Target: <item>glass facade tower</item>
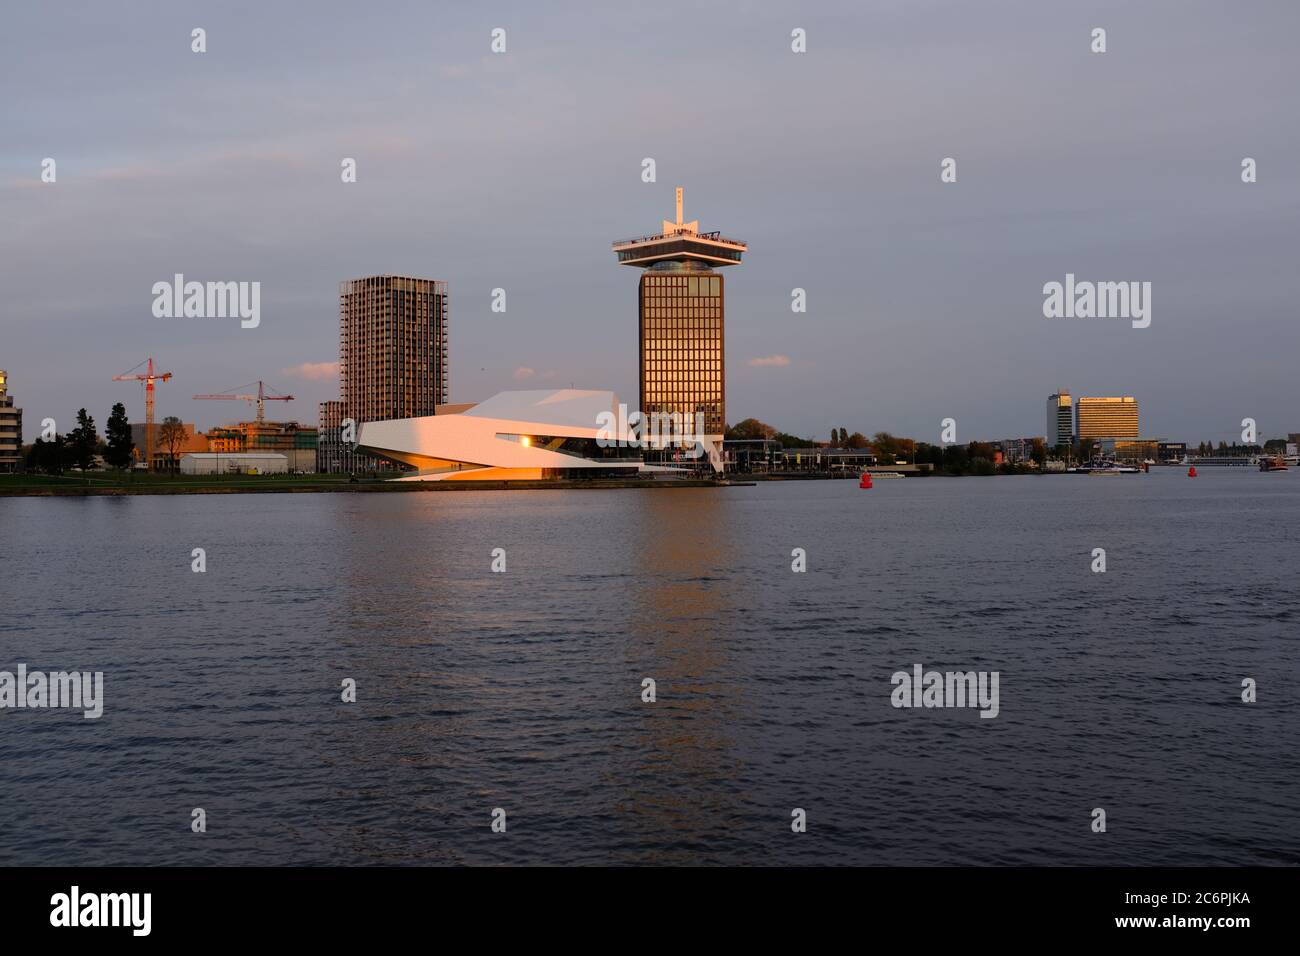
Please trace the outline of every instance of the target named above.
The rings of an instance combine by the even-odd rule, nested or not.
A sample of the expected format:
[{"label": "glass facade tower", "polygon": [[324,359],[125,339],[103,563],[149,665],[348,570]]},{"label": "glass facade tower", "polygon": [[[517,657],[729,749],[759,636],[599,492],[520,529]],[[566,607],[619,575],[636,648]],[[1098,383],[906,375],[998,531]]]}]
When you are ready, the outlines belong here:
[{"label": "glass facade tower", "polygon": [[1118,397],[1100,397],[1080,396],[1076,403],[1076,433],[1079,439],[1101,439],[1105,438],[1128,439],[1137,439],[1139,435],[1139,410],[1136,398],[1130,396]]},{"label": "glass facade tower", "polygon": [[683,189],[676,189],[676,222],[663,221],[661,234],[613,243],[619,263],[643,269],[639,285],[639,411],[649,420],[672,424],[672,432],[692,434],[700,422],[703,426],[706,453],[715,470],[721,469],[721,446],[726,424],[725,389],[725,285],[719,267],[739,264],[747,245],[714,232],[699,233],[698,222],[682,222]]}]

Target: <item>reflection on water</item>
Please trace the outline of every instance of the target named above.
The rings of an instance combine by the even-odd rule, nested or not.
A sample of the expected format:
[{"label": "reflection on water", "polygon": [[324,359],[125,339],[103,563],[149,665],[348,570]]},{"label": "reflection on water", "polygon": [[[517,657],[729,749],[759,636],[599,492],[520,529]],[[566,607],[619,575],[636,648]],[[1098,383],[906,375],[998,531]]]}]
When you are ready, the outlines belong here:
[{"label": "reflection on water", "polygon": [[[1294,586],[1300,482],[1295,475],[1213,474],[1193,482],[1165,473],[1129,479],[904,480],[861,493],[852,482],[769,483],[754,488],[374,495],[277,495],[102,499],[0,499],[7,554],[1,666],[105,671],[105,717],[91,722],[63,712],[0,711],[0,858],[19,863],[607,863],[1300,863],[1295,630],[1300,598]],[[970,712],[893,710],[889,674],[912,665],[1000,670],[1001,715],[987,722]],[[1116,822],[1104,840],[1090,839],[1089,812],[1100,804]],[[198,840],[187,829],[193,806],[207,809],[210,831]],[[1259,680],[1259,703],[1239,703],[1241,677]],[[1091,548],[1107,548],[1108,573],[1090,574]],[[808,833],[790,833],[790,810],[808,810]],[[808,573],[791,573],[791,548],[808,550]],[[206,548],[208,572],[191,573],[189,550]],[[508,811],[507,834],[490,832],[492,808]],[[342,680],[356,680],[357,703],[340,701]],[[506,550],[507,572],[490,571],[493,548]],[[643,678],[656,680],[657,702],[641,702]]]},{"label": "reflection on water", "polygon": [[719,820],[734,818],[740,812],[732,785],[739,772],[731,729],[743,723],[739,713],[745,710],[744,685],[733,682],[734,669],[724,635],[731,622],[749,606],[750,591],[747,582],[734,574],[736,540],[727,532],[735,500],[703,490],[652,494],[627,519],[641,587],[634,590],[627,620],[627,659],[630,672],[656,679],[657,702],[642,704],[633,739],[635,751],[642,755],[626,782],[627,793],[619,811],[637,831],[644,846],[665,848],[654,855],[662,862],[694,862],[689,837]]}]

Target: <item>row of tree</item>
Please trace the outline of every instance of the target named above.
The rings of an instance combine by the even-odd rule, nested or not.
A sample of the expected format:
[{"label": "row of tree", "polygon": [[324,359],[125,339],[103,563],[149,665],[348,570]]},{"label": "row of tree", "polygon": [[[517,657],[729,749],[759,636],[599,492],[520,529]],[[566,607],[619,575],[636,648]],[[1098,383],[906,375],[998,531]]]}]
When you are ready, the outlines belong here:
[{"label": "row of tree", "polygon": [[[991,475],[999,472],[1031,471],[1029,463],[997,463],[994,445],[984,442],[971,442],[966,445],[934,445],[895,435],[885,431],[877,432],[869,439],[860,432],[849,433],[846,428],[832,428],[829,446],[833,448],[858,449],[869,451],[883,464],[906,463],[930,464],[935,470],[955,474]],[[808,447],[818,443],[786,434],[752,417],[726,429],[726,439],[760,439],[777,440],[785,447]],[[1048,457],[1048,451],[1042,439],[1035,439],[1030,450],[1030,460],[1041,470]],[[1080,452],[1090,456],[1093,442],[1088,440]],[[1068,448],[1057,449],[1060,457],[1065,458]]]},{"label": "row of tree", "polygon": [[26,466],[28,470],[58,475],[71,468],[88,470],[93,466],[96,456],[100,456],[108,466],[121,469],[131,467],[133,447],[130,424],[123,403],[115,403],[105,426],[105,438],[101,440],[94,421],[85,408],[78,410],[75,428],[64,434],[55,433],[48,440],[39,436],[26,451]]},{"label": "row of tree", "polygon": [[780,442],[784,448],[811,447],[814,443],[810,440],[801,438],[779,431],[773,427],[753,418],[748,418],[733,426],[725,426],[725,439],[730,440],[775,440]]}]

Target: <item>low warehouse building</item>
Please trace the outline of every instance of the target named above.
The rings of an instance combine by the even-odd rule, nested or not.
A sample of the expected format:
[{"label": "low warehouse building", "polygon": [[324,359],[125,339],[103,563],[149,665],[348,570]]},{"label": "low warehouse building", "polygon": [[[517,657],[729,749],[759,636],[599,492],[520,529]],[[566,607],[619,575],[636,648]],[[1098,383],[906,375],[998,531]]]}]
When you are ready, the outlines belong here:
[{"label": "low warehouse building", "polygon": [[238,474],[283,474],[288,472],[288,459],[283,453],[190,453],[182,456],[180,460],[180,470],[182,474],[195,475]]}]

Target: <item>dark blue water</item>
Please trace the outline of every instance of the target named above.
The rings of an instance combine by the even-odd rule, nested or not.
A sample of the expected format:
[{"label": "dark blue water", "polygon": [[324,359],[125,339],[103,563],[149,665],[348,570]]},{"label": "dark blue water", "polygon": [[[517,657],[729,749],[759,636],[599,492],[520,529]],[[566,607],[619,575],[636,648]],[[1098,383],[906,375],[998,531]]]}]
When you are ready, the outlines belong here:
[{"label": "dark blue water", "polygon": [[[97,722],[68,711],[0,710],[0,862],[15,864],[730,863],[761,864],[1275,864],[1300,862],[1300,759],[1297,755],[1300,475],[1210,470],[1194,481],[1177,472],[1098,478],[1080,476],[884,481],[863,492],[852,482],[769,483],[732,489],[0,499],[3,553],[0,669],[103,670],[106,712]],[[971,709],[893,709],[890,676],[916,663],[942,670],[998,670],[1001,713],[990,721]],[[1258,681],[1258,703],[1240,701],[1242,677]],[[358,702],[340,702],[342,679],[357,680]],[[807,810],[808,832],[790,831],[793,807]],[[794,547],[807,549],[808,572],[791,573]],[[207,549],[207,573],[190,571],[194,547]],[[207,810],[207,833],[190,832],[194,807]],[[1090,571],[1094,547],[1107,550],[1107,573]],[[642,678],[657,680],[657,702],[641,702]],[[492,549],[506,549],[507,572],[491,573]],[[1090,831],[1094,807],[1106,809],[1107,833]],[[507,810],[505,834],[489,828],[495,807]]]}]

